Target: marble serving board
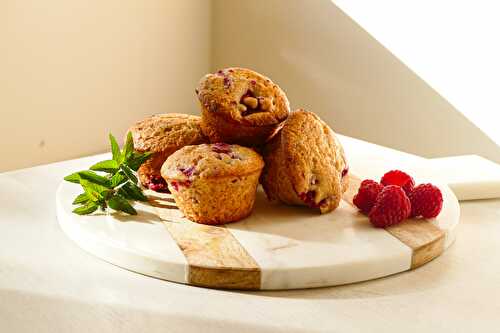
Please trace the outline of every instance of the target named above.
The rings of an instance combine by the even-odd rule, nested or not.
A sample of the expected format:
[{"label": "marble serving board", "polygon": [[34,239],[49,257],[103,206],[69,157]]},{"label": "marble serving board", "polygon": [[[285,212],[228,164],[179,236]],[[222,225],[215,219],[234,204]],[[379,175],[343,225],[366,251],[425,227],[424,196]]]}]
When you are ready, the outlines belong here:
[{"label": "marble serving board", "polygon": [[241,221],[223,226],[207,226],[194,223],[184,218],[170,195],[147,192],[150,202],[135,204],[138,216],[128,216],[117,213],[80,216],[71,213],[72,207],[71,201],[78,193],[79,187],[65,181],[60,185],[56,197],[58,220],[63,231],[83,249],[106,261],[126,269],[162,279],[191,285],[216,288],[263,290],[308,288],[338,285],[377,278],[417,268],[438,256],[454,242],[454,232],[459,220],[459,207],[457,199],[447,186],[440,186],[444,197],[443,212],[434,220],[408,220],[399,225],[384,229],[378,229],[371,226],[367,217],[359,213],[352,205],[352,198],[359,185],[359,178],[351,176],[350,186],[339,208],[331,213],[321,215],[310,209],[269,203],[259,188],[253,215]]}]

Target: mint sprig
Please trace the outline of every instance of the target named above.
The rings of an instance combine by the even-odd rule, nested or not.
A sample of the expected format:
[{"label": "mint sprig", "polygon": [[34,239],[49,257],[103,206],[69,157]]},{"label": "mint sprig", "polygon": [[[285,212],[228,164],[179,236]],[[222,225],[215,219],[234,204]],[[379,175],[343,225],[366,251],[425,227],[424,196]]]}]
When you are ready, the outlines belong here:
[{"label": "mint sprig", "polygon": [[104,212],[109,207],[117,211],[121,211],[131,215],[136,215],[137,211],[132,206],[129,201],[147,201],[146,197],[139,186],[137,177],[135,173],[144,162],[151,157],[151,152],[141,153],[134,151],[132,135],[129,131],[124,147],[121,151],[117,142],[113,135],[109,133],[112,155],[112,160],[107,160],[96,163],[89,168],[91,170],[84,170],[70,174],[64,178],[66,181],[78,184],[82,186],[84,192],[77,196],[73,201],[73,205],[79,205],[72,212],[81,215],[85,215],[93,213],[99,208]]}]

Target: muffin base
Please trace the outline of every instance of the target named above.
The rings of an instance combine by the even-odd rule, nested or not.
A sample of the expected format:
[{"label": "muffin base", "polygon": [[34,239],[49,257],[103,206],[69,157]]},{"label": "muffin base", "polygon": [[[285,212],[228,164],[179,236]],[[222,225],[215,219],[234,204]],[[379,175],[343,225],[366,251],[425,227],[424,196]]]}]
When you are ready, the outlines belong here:
[{"label": "muffin base", "polygon": [[260,171],[256,172],[247,175],[215,178],[199,178],[190,183],[177,182],[173,179],[168,181],[169,188],[178,207],[188,219],[201,224],[218,225],[238,221],[250,215],[254,205]]}]

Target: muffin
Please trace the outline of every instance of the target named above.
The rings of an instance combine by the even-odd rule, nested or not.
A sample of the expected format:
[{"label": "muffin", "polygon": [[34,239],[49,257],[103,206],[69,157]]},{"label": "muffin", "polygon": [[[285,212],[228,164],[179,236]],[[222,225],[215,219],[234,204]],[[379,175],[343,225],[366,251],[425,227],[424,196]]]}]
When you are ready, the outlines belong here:
[{"label": "muffin", "polygon": [[288,116],[290,108],[288,100],[284,92],[268,78],[249,69],[237,68],[228,68],[213,74],[208,74],[201,79],[196,91],[202,110],[202,131],[213,142],[221,142],[234,143],[249,146],[256,146],[265,143],[275,132],[279,126]]},{"label": "muffin", "polygon": [[165,179],[177,205],[187,218],[198,223],[214,225],[237,221],[251,214],[255,199],[258,182],[264,163],[260,155],[250,148],[222,143],[187,146],[177,151],[168,158],[161,168],[161,175]]},{"label": "muffin", "polygon": [[264,147],[263,156],[266,164],[260,181],[269,199],[292,205],[305,205],[319,210],[323,213],[329,212],[338,207],[343,193],[348,189],[348,167],[342,146],[329,126],[313,113],[300,109],[291,113],[280,132]]},{"label": "muffin", "polygon": [[164,192],[168,191],[167,185],[162,177],[160,173],[161,167],[167,158],[173,153],[184,146],[209,142],[202,133],[200,126],[201,118],[197,116],[173,113],[154,115],[138,122],[128,130],[132,135],[135,150],[141,152],[149,151],[154,155],[142,165],[138,170],[138,176],[143,186],[150,189],[160,192]]}]

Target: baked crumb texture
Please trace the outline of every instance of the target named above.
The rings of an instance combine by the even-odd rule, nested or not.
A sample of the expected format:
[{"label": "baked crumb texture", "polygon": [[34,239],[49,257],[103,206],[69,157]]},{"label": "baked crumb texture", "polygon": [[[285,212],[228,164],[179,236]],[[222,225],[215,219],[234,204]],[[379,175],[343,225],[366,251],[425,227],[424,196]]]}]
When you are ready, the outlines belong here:
[{"label": "baked crumb texture", "polygon": [[266,77],[249,69],[239,68],[226,68],[215,73],[205,75],[200,81],[196,91],[202,110],[202,121],[201,126],[204,133],[213,143],[220,142],[234,143],[249,146],[256,146],[264,144],[276,131],[284,120],[288,117],[290,109],[288,100],[281,88]]},{"label": "baked crumb texture", "polygon": [[215,225],[237,221],[251,214],[255,199],[258,182],[264,163],[260,155],[250,148],[222,143],[215,143],[184,147],[168,157],[161,169],[162,176],[166,181],[176,203],[179,208],[188,219],[199,223]]},{"label": "baked crumb texture", "polygon": [[314,113],[300,109],[291,113],[280,132],[264,147],[263,154],[265,165],[261,178],[261,182],[269,199],[292,205],[305,205],[319,210],[323,213],[329,212],[338,207],[343,193],[348,189],[348,168],[343,149],[331,128]]},{"label": "baked crumb texture", "polygon": [[138,171],[138,175],[142,185],[153,190],[157,190],[161,192],[166,192],[167,188],[160,174],[160,170],[167,157],[179,149],[187,145],[207,143],[208,139],[204,136],[201,130],[201,118],[198,116],[173,113],[167,114],[157,114],[138,122],[127,130],[132,134],[135,150],[141,152],[151,151],[154,155],[140,167]]}]

